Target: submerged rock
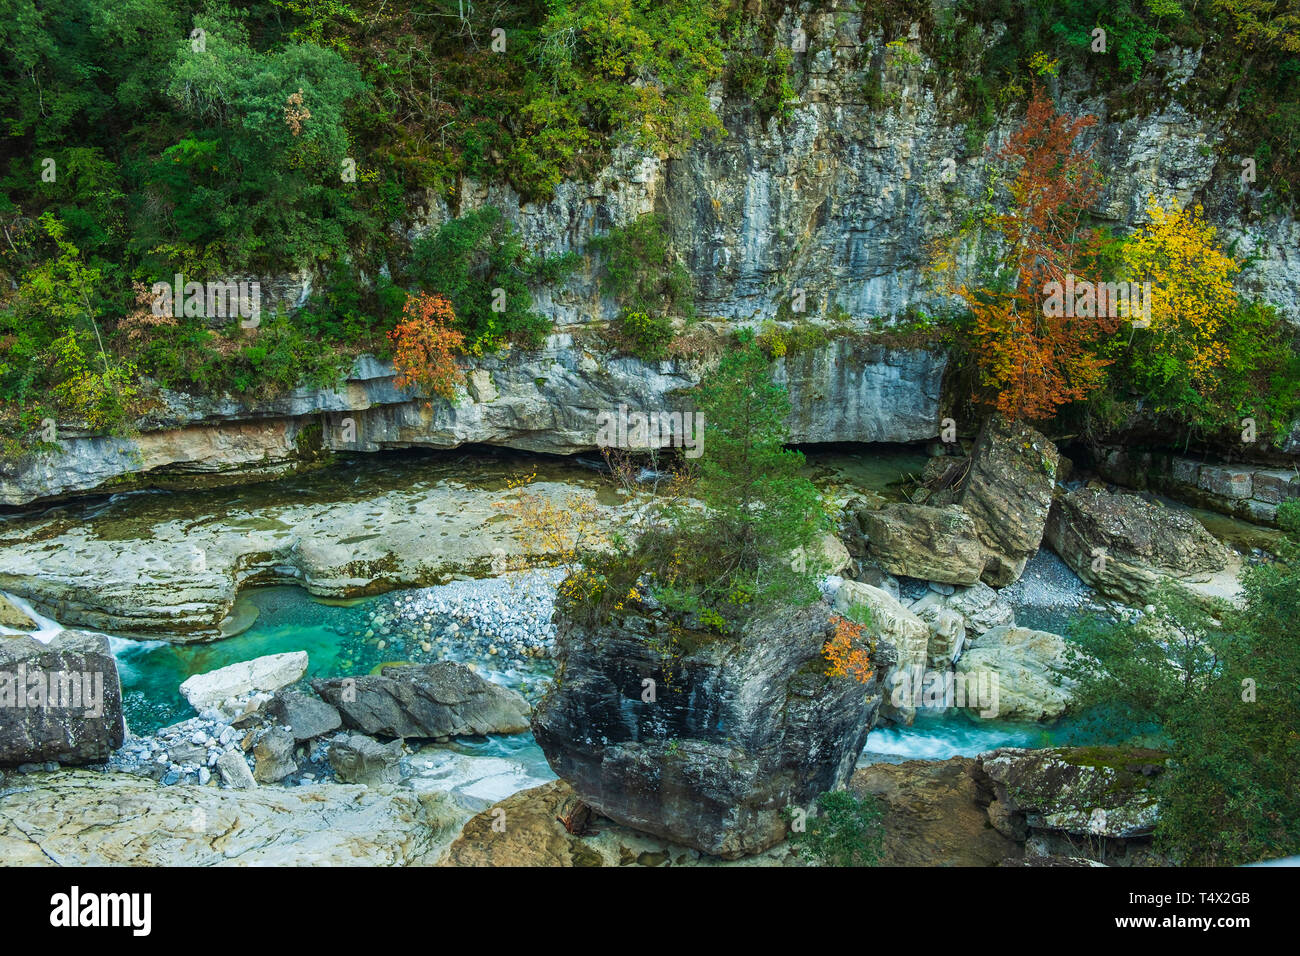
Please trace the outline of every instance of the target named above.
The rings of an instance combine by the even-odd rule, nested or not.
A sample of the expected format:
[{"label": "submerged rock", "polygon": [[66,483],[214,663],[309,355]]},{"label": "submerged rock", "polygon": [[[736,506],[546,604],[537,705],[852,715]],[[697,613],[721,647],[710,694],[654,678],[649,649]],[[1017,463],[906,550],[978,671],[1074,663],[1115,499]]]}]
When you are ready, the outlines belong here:
[{"label": "submerged rock", "polygon": [[[809,806],[818,794],[835,788],[847,778],[875,721],[882,695],[879,672],[865,685],[846,677],[828,677],[822,647],[833,632],[830,607],[821,602],[751,623],[736,639],[683,630],[670,620],[631,614],[604,626],[582,626],[557,613],[557,679],[534,715],[533,732],[553,768],[595,812],[623,824],[730,860],[780,843],[786,833],[785,808]],[[882,642],[877,651],[880,662],[892,661],[892,649]]]},{"label": "submerged rock", "polygon": [[446,661],[424,666],[385,666],[379,675],[312,681],[312,687],[323,699],[339,710],[345,726],[373,735],[408,738],[428,738],[495,733],[517,733],[527,730],[530,708],[526,700],[516,692],[483,679],[463,665]]},{"label": "submerged rock", "polygon": [[194,708],[200,711],[219,705],[227,699],[255,692],[273,692],[302,678],[308,666],[308,654],[303,650],[260,657],[189,677],[180,686],[181,693]]},{"label": "submerged rock", "polygon": [[122,744],[126,731],[122,708],[122,693],[116,664],[107,637],[78,631],[61,631],[44,644],[28,636],[0,636],[0,765],[53,761],[66,764],[94,763],[107,759]]}]

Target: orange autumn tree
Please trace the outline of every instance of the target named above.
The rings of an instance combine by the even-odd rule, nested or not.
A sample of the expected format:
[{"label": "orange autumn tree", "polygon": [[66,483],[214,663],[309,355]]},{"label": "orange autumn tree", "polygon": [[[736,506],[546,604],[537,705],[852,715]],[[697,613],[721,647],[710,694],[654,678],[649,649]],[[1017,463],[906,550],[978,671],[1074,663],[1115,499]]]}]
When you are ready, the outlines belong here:
[{"label": "orange autumn tree", "polygon": [[870,659],[870,651],[862,646],[863,625],[840,615],[835,615],[831,618],[835,629],[833,635],[823,646],[823,655],[830,664],[826,672],[831,677],[848,676],[862,683],[868,683],[873,675]]},{"label": "orange autumn tree", "polygon": [[1097,345],[1119,327],[1119,319],[1101,313],[1113,311],[1093,305],[1076,309],[1046,308],[1049,282],[1068,288],[1067,277],[1096,283],[1093,263],[1101,245],[1098,233],[1086,225],[1085,211],[1098,197],[1101,185],[1090,153],[1074,145],[1081,131],[1095,124],[1095,116],[1072,117],[1061,114],[1040,87],[1035,87],[1024,121],[996,157],[1016,171],[1010,187],[1010,210],[986,221],[1000,239],[995,281],[988,287],[973,289],[964,284],[950,290],[963,299],[973,315],[971,336],[982,385],[991,391],[995,410],[1013,419],[1046,419],[1061,405],[1080,400],[1103,383],[1107,360],[1098,355]]},{"label": "orange autumn tree", "polygon": [[458,386],[464,383],[465,377],[455,358],[455,352],[463,346],[464,335],[452,327],[456,317],[451,303],[441,295],[409,294],[403,310],[403,319],[388,335],[394,344],[393,362],[397,373],[395,384],[400,388],[412,387],[428,395],[437,395],[450,400],[454,398]]}]

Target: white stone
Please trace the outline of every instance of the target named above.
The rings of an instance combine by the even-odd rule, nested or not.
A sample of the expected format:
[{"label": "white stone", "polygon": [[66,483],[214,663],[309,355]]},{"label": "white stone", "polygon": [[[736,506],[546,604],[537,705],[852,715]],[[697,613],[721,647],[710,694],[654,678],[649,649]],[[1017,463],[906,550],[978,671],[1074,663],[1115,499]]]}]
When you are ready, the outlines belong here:
[{"label": "white stone", "polygon": [[308,666],[308,655],[304,650],[261,657],[190,677],[180,685],[180,691],[196,710],[201,710],[231,697],[257,691],[270,692],[293,683],[303,676]]}]

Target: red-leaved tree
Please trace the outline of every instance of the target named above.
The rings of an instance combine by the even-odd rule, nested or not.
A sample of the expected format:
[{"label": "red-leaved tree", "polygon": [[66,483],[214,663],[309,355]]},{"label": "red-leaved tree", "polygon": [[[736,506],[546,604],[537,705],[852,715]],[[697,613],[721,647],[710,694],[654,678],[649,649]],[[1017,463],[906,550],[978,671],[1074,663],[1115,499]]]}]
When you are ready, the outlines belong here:
[{"label": "red-leaved tree", "polygon": [[1009,211],[987,221],[1002,240],[995,287],[970,289],[965,283],[952,290],[964,300],[974,316],[971,335],[982,384],[996,410],[1013,419],[1047,419],[1061,405],[1079,400],[1103,383],[1107,361],[1098,354],[1098,344],[1117,330],[1120,321],[1103,308],[1085,309],[1086,315],[1065,314],[1075,309],[1044,308],[1049,283],[1067,284],[1067,274],[1079,281],[1096,281],[1094,261],[1099,248],[1099,234],[1086,224],[1086,211],[1101,191],[1092,155],[1074,144],[1080,132],[1096,123],[1095,116],[1072,117],[1061,114],[1040,86],[1035,88],[1024,121],[996,157],[1015,171]]},{"label": "red-leaved tree", "polygon": [[395,382],[399,388],[412,387],[428,395],[436,395],[450,400],[455,397],[457,387],[464,383],[464,374],[456,362],[455,354],[463,345],[463,334],[452,327],[456,317],[451,303],[441,295],[409,294],[403,312],[403,320],[388,334],[394,345],[394,364],[397,374]]}]

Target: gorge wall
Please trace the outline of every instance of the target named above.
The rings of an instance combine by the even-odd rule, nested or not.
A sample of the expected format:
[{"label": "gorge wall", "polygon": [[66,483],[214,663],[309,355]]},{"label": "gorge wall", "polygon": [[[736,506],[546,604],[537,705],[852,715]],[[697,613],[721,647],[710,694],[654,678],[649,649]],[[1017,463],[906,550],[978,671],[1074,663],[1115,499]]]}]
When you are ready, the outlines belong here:
[{"label": "gorge wall", "polygon": [[[391,366],[363,356],[338,389],[296,391],[277,401],[212,400],[167,393],[131,438],[97,436],[60,428],[58,452],[0,465],[0,503],[8,505],[134,483],[207,482],[281,473],[312,448],[364,451],[413,446],[448,448],[478,442],[563,454],[594,448],[596,415],[624,404],[633,409],[681,409],[706,359],[647,363],[611,354],[589,333],[591,325],[614,317],[618,306],[600,291],[595,257],[585,253],[589,240],[652,212],[662,214],[694,283],[697,312],[706,319],[753,325],[770,318],[840,319],[860,333],[913,309],[941,314],[949,305],[927,272],[933,241],[956,233],[986,201],[986,150],[967,148],[968,125],[957,90],[914,39],[901,43],[863,24],[860,11],[801,13],[787,9],[776,25],[777,36],[807,33],[796,102],[786,119],[760,117],[752,104],[713,93],[727,135],[698,142],[675,157],[622,152],[591,182],[564,181],[547,202],[524,203],[509,185],[463,181],[454,201],[433,193],[410,198],[411,218],[392,227],[413,236],[476,208],[495,205],[518,227],[525,246],[550,254],[579,252],[583,262],[562,286],[536,289],[535,305],[555,321],[555,332],[542,350],[477,360],[461,401],[428,403],[394,388]],[[1056,82],[1064,108],[1100,119],[1084,136],[1107,180],[1094,212],[1120,231],[1141,222],[1147,197],[1172,184],[1172,199],[1201,203],[1238,255],[1254,259],[1238,284],[1300,321],[1300,222],[1242,194],[1238,164],[1218,147],[1225,127],[1221,115],[1191,110],[1170,94],[1197,76],[1200,51],[1174,48],[1157,54],[1166,89],[1142,112],[1115,113],[1105,96],[1078,79]],[[792,389],[792,441],[919,441],[938,434],[947,357],[940,348],[891,348],[860,335],[839,337],[781,360],[777,375]],[[305,302],[314,275],[288,272],[263,284],[281,309]],[[1019,109],[1013,106],[998,116],[983,145],[994,149],[1018,123]],[[726,332],[708,321],[696,334],[716,349]],[[806,315],[790,311],[796,289],[804,294]]]}]

